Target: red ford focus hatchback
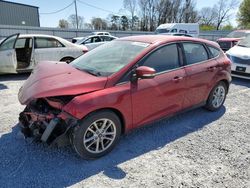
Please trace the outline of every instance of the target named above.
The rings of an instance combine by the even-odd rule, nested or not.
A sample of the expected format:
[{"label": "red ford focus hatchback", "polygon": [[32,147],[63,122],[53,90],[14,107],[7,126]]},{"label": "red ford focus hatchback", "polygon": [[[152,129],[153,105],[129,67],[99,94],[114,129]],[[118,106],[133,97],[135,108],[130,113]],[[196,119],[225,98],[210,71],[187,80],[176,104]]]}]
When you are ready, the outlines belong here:
[{"label": "red ford focus hatchback", "polygon": [[100,157],[112,150],[117,143],[120,136],[130,130],[144,125],[161,118],[167,117],[181,111],[195,107],[204,106],[211,111],[216,111],[223,105],[231,82],[230,69],[231,62],[220,49],[216,43],[205,40],[186,37],[152,35],[154,36],[138,36],[122,38],[103,45],[87,53],[69,64],[58,62],[41,62],[34,70],[19,92],[19,102],[26,106],[19,118],[22,131],[26,137],[33,137],[46,143],[61,146],[67,144],[72,144],[77,153],[83,158],[95,158]]}]

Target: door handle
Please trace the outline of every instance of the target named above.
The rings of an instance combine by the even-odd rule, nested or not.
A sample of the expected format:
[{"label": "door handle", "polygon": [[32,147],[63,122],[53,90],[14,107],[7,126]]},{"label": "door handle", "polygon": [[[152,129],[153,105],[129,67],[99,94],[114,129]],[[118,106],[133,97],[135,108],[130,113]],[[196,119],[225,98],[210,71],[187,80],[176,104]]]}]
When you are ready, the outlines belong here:
[{"label": "door handle", "polygon": [[177,76],[172,79],[174,82],[178,82],[182,80],[183,78],[184,77]]},{"label": "door handle", "polygon": [[212,67],[208,67],[207,69],[208,71],[212,72],[218,68],[214,66]]},{"label": "door handle", "polygon": [[10,52],[5,55],[10,56],[13,54]]}]

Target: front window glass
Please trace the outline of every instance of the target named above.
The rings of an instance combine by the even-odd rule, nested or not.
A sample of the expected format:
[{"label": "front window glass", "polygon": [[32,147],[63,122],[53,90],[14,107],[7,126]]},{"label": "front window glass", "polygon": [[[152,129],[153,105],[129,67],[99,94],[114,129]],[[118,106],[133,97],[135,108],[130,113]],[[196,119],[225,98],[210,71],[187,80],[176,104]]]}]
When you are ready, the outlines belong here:
[{"label": "front window glass", "polygon": [[177,46],[176,44],[172,44],[159,48],[161,49],[158,49],[148,56],[143,65],[146,66],[153,68],[154,68],[157,73],[162,72],[169,70],[171,70],[179,67],[179,62]]},{"label": "front window glass", "polygon": [[15,35],[9,38],[1,44],[0,49],[0,51],[13,49],[14,48],[14,44],[17,36]]},{"label": "front window glass", "polygon": [[136,42],[130,41],[112,41],[108,43],[106,43],[90,51],[72,62],[71,65],[76,68],[97,76],[108,76],[119,71],[121,69],[128,64],[140,53],[150,44],[146,43]]},{"label": "front window glass", "polygon": [[238,46],[250,48],[250,35],[248,35],[238,43]]}]

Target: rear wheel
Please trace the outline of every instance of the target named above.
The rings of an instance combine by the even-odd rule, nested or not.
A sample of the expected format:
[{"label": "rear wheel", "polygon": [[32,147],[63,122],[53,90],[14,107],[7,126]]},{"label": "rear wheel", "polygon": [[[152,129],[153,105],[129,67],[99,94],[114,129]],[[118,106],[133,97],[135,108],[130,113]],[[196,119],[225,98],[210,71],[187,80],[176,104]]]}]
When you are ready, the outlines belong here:
[{"label": "rear wheel", "polygon": [[119,118],[112,111],[106,110],[104,111],[96,112],[86,117],[81,123],[81,124],[74,129],[72,139],[72,143],[75,150],[80,156],[86,159],[93,158],[97,158],[102,156],[106,154],[112,150],[119,140],[121,133],[121,123]]},{"label": "rear wheel", "polygon": [[60,61],[64,62],[69,63],[75,59],[71,57],[65,57],[60,60]]},{"label": "rear wheel", "polygon": [[227,92],[227,88],[225,83],[223,82],[219,82],[212,90],[210,93],[206,104],[205,107],[206,108],[211,111],[215,111],[221,108],[222,104],[223,105],[226,98]]}]

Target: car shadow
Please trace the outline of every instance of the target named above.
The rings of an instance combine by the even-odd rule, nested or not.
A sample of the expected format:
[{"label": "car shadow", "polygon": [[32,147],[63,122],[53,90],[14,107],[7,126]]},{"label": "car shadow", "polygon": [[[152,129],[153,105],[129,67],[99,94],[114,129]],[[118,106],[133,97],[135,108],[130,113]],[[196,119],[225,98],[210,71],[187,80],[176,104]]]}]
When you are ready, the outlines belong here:
[{"label": "car shadow", "polygon": [[248,80],[246,79],[233,77],[232,82],[233,84],[238,85],[244,86],[250,88],[250,80]]},{"label": "car shadow", "polygon": [[25,80],[29,77],[30,73],[20,73],[18,74],[8,74],[0,75],[0,82],[3,81],[18,81]]},{"label": "car shadow", "polygon": [[227,111],[224,106],[219,111],[211,113],[201,108],[184,113],[171,118],[159,121],[145,127],[137,129],[122,137],[120,142],[112,152],[102,158],[94,160],[83,160],[77,156],[71,147],[61,148],[50,148],[40,143],[34,143],[29,139],[23,140],[18,133],[20,129],[16,126],[13,127],[12,132],[0,136],[0,185],[4,187],[9,187],[33,185],[37,187],[64,187],[73,185],[86,179],[94,175],[101,173],[105,176],[114,179],[122,179],[126,177],[127,172],[122,170],[119,166],[123,163],[131,160],[154,150],[159,150],[163,147],[167,147],[172,142],[191,133],[199,130],[217,120]]},{"label": "car shadow", "polygon": [[5,84],[1,84],[0,82],[0,90],[8,89],[8,88]]}]

